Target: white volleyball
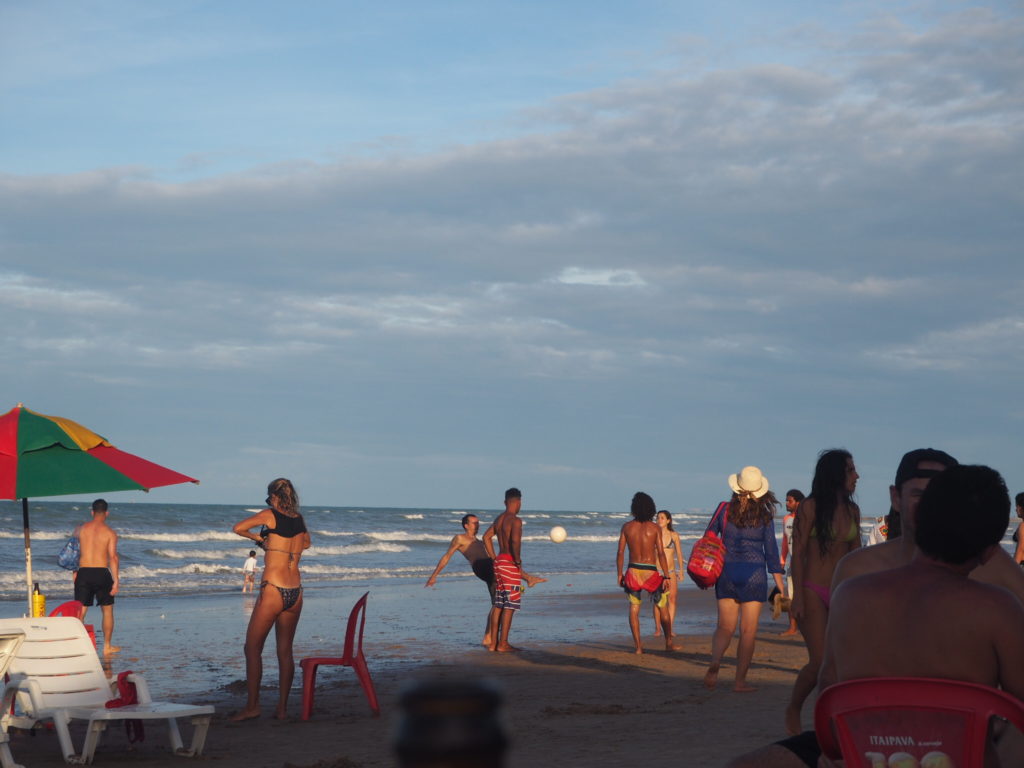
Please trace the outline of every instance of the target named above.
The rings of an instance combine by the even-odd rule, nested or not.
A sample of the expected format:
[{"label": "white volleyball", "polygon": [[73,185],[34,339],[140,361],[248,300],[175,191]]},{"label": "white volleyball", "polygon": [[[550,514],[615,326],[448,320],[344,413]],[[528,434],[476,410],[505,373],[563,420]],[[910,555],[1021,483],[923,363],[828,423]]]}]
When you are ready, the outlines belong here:
[{"label": "white volleyball", "polygon": [[552,542],[557,543],[561,543],[565,541],[567,537],[567,531],[561,526],[555,526],[550,529],[549,535]]}]

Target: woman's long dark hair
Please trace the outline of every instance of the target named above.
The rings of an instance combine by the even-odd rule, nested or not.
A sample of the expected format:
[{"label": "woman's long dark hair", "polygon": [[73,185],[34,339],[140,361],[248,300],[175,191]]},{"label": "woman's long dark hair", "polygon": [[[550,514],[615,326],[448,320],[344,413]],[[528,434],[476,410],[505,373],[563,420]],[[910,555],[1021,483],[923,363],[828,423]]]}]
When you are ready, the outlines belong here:
[{"label": "woman's long dark hair", "polygon": [[669,511],[665,510],[659,510],[657,514],[659,515],[662,514],[666,515],[667,519],[667,529],[671,532],[675,531],[672,521],[672,515]]},{"label": "woman's long dark hair", "polygon": [[759,498],[755,498],[752,494],[746,493],[738,494],[733,492],[728,511],[728,521],[740,528],[757,527],[773,524],[774,513],[778,502],[773,492],[769,491]]},{"label": "woman's long dark hair", "polygon": [[283,478],[277,478],[269,483],[267,489],[269,505],[269,500],[272,495],[277,495],[277,502],[276,509],[280,512],[289,516],[299,514],[299,501],[297,493],[290,480]]},{"label": "woman's long dark hair", "polygon": [[852,496],[846,489],[847,462],[852,459],[852,454],[844,449],[831,449],[820,452],[815,469],[810,496],[815,502],[814,532],[817,539],[821,558],[825,557],[834,537],[833,522],[836,510],[840,503],[850,506],[852,502]]}]

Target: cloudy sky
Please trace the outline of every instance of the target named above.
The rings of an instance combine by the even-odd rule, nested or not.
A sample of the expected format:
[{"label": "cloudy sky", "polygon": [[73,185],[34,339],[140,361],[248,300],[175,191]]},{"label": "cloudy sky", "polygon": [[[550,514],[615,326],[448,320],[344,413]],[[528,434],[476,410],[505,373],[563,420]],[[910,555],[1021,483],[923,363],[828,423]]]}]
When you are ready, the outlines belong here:
[{"label": "cloudy sky", "polygon": [[254,504],[275,475],[291,476],[308,505],[497,507],[510,484],[522,487],[526,508],[624,510],[638,488],[669,510],[711,506],[726,495],[725,475],[756,463],[778,489],[808,487],[818,451],[838,445],[852,450],[862,476],[858,495],[866,514],[882,514],[897,461],[906,449],[931,445],[1002,470],[1013,492],[1024,490],[1024,11],[1020,2],[664,2],[327,2],[0,2],[0,327],[5,361],[0,403],[76,419],[128,450],[202,479],[202,485],[160,489],[137,500]]}]

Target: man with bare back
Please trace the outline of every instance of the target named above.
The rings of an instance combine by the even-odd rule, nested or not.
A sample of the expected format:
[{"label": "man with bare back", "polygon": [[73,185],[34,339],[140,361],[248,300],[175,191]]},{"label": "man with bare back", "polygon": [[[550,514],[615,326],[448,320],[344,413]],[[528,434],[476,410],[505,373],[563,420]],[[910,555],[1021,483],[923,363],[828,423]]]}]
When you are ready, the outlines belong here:
[{"label": "man with bare back", "polygon": [[[639,616],[643,592],[648,592],[653,602],[660,607],[666,605],[668,593],[663,583],[672,577],[663,548],[660,544],[661,528],[653,521],[657,510],[653,500],[647,493],[637,492],[632,499],[631,510],[634,519],[624,524],[620,533],[617,554],[618,583],[626,592],[629,598],[629,623],[635,646],[635,654],[643,654],[640,630]],[[659,612],[667,651],[682,650],[672,642],[671,628],[667,609]],[[624,571],[624,554],[628,546],[629,554],[628,568]],[[664,577],[657,574],[659,564]]]},{"label": "man with bare back", "polygon": [[[521,492],[516,488],[509,488],[505,493],[505,510],[491,525],[483,536],[485,551],[494,561],[495,591],[490,621],[491,651],[506,652],[519,650],[509,644],[508,639],[510,628],[515,611],[519,610],[522,588],[522,566],[521,553],[522,521],[517,516],[521,506]],[[500,552],[496,557],[492,540],[497,537]]]},{"label": "man with bare back", "polygon": [[81,525],[78,530],[80,545],[80,565],[75,577],[74,595],[83,605],[81,618],[84,623],[87,610],[95,601],[102,609],[102,624],[105,656],[122,650],[111,643],[114,626],[113,608],[114,597],[119,590],[119,561],[117,551],[117,534],[107,525],[108,505],[104,499],[96,499],[92,505],[92,520]]}]

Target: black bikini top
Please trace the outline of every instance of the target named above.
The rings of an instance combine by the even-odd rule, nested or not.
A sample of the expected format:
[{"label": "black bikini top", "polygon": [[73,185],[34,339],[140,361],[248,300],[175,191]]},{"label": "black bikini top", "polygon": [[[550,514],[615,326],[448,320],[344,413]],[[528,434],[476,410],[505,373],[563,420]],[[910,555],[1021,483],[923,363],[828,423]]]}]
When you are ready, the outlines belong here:
[{"label": "black bikini top", "polygon": [[269,529],[265,525],[261,531],[261,538],[271,533],[279,536],[283,538],[292,538],[296,536],[307,532],[302,516],[298,515],[291,517],[283,514],[272,508],[275,519],[275,527]]}]

